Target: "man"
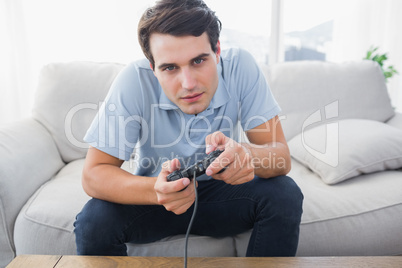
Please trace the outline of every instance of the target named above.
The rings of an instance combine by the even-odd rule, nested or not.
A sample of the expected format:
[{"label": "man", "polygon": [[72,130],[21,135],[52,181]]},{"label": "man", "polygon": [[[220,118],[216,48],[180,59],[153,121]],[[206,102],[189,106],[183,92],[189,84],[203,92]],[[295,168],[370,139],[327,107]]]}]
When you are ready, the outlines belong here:
[{"label": "man", "polygon": [[[191,230],[193,234],[217,237],[230,236],[253,229],[246,256],[294,256],[297,248],[303,196],[294,181],[286,176],[290,169],[290,155],[278,117],[279,109],[262,74],[251,56],[243,50],[235,49],[221,52],[219,37],[221,25],[214,13],[200,0],[162,0],[146,11],[140,21],[138,32],[140,43],[147,59],[130,64],[119,74],[112,86],[103,106],[89,129],[85,139],[91,146],[88,152],[83,172],[83,188],[93,198],[85,206],[75,222],[76,241],[78,254],[97,255],[127,255],[125,243],[146,243],[156,241],[168,236],[185,233],[192,215],[196,189],[187,177],[168,183],[166,176],[179,168],[187,167],[217,148],[225,150],[208,168],[205,174],[197,178],[199,198],[198,212]],[[121,169],[122,162],[129,159],[135,146],[136,174],[129,173]],[[241,142],[242,134],[240,126],[245,130],[249,142]]]}]

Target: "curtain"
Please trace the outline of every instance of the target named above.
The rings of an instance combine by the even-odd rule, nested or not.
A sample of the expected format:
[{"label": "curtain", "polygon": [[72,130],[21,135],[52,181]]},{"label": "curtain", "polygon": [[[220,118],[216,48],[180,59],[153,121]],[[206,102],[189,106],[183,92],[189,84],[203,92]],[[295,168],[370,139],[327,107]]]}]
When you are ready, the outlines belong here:
[{"label": "curtain", "polygon": [[10,122],[18,119],[29,113],[32,99],[32,93],[29,89],[31,81],[29,53],[25,36],[25,23],[22,11],[20,0],[1,0],[0,3],[0,67],[0,124]]},{"label": "curtain", "polygon": [[402,1],[398,0],[351,0],[346,8],[339,13],[335,19],[334,24],[333,54],[329,60],[338,61],[359,60],[363,58],[371,47],[379,47],[378,52],[382,54],[387,52],[388,58],[384,65],[392,65],[399,71],[399,75],[395,75],[389,79],[387,84],[393,105],[398,111],[402,111],[402,32],[401,28],[402,24]]}]

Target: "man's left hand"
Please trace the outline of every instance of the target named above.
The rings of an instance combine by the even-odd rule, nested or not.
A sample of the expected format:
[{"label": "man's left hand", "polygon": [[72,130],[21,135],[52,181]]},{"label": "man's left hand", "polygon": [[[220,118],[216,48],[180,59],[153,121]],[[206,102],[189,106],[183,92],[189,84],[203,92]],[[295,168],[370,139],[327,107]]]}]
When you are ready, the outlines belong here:
[{"label": "man's left hand", "polygon": [[[217,149],[224,149],[224,152],[212,162],[206,171],[206,175],[211,176],[215,179],[224,181],[225,183],[235,185],[245,183],[252,180],[255,176],[252,156],[249,145],[239,143],[226,136],[221,132],[217,131],[207,136],[205,141],[206,143],[206,153],[208,154]],[[224,167],[225,169],[223,172],[219,173]]]}]

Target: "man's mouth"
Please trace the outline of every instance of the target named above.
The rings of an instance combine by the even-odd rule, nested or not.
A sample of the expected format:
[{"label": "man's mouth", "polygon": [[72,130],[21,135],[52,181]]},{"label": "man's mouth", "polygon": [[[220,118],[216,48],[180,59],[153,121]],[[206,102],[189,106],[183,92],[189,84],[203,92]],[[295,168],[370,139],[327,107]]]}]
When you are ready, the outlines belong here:
[{"label": "man's mouth", "polygon": [[190,103],[198,101],[201,97],[202,97],[203,93],[198,93],[196,94],[188,95],[181,98],[184,101]]}]

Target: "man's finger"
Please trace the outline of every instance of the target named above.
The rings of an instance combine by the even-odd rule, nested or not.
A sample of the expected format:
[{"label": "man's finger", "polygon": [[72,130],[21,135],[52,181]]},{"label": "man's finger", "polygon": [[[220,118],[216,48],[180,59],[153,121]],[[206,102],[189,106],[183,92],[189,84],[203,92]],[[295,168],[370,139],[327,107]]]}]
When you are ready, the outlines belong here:
[{"label": "man's finger", "polygon": [[228,137],[225,136],[222,132],[218,131],[215,132],[207,136],[205,140],[206,148],[206,153],[208,154],[217,149],[217,148],[221,148],[223,149],[227,141]]},{"label": "man's finger", "polygon": [[208,167],[206,171],[206,175],[211,176],[211,175],[219,173],[221,171],[231,164],[233,161],[232,155],[229,152],[225,151],[215,159]]}]

